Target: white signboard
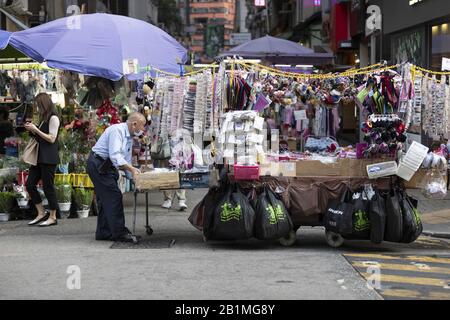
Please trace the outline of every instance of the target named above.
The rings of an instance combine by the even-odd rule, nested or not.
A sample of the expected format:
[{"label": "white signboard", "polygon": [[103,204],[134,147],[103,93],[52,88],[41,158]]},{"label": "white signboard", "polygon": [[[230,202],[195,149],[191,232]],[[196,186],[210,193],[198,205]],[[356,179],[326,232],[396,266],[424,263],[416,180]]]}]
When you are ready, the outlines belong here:
[{"label": "white signboard", "polygon": [[372,35],[375,31],[381,30],[382,24],[382,16],[380,7],[376,5],[370,5],[367,9],[367,14],[371,15],[367,18],[366,23],[366,36]]},{"label": "white signboard", "polygon": [[230,39],[230,45],[238,45],[242,44],[251,40],[251,34],[249,33],[232,33]]},{"label": "white signboard", "polygon": [[266,5],[265,0],[254,0],[255,6],[258,7],[264,7]]},{"label": "white signboard", "polygon": [[442,58],[442,71],[450,71],[450,59],[448,58]]},{"label": "white signboard", "polygon": [[126,60],[123,60],[123,70],[124,74],[128,75],[131,74],[137,74],[139,73],[138,64],[138,59],[130,59]]}]

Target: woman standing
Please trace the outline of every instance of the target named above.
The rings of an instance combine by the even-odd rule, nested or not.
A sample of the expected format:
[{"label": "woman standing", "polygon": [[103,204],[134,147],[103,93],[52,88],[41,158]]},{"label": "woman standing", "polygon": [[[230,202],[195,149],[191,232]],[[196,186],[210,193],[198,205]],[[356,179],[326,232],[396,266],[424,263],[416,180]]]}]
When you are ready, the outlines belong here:
[{"label": "woman standing", "polygon": [[[56,215],[58,206],[54,184],[54,180],[56,167],[59,163],[59,155],[58,136],[60,124],[60,120],[56,114],[54,106],[50,96],[44,92],[35,97],[34,104],[39,115],[39,127],[32,123],[28,123],[24,126],[29,132],[35,136],[39,145],[39,149],[37,165],[30,167],[29,174],[26,185],[29,194],[37,210],[38,214],[37,218],[28,224],[31,226],[38,225],[41,227],[47,227],[57,225],[57,220]],[[44,192],[49,204],[50,213],[46,215],[42,202],[42,200],[36,186],[42,178]]]}]

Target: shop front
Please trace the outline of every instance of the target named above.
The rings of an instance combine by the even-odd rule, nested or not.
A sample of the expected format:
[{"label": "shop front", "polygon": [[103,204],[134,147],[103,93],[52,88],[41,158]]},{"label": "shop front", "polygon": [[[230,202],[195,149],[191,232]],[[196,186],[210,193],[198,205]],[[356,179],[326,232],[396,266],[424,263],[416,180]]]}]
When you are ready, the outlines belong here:
[{"label": "shop front", "polygon": [[389,52],[383,51],[389,55],[383,58],[390,60],[395,64],[407,61],[411,63],[429,68],[436,71],[440,71],[442,67],[442,58],[450,56],[450,45],[447,44],[450,37],[449,25],[450,21],[450,2],[446,1],[432,0],[413,1],[405,0],[401,1],[374,1],[374,4],[380,5],[383,17],[383,35],[385,38],[385,42],[390,48]]}]

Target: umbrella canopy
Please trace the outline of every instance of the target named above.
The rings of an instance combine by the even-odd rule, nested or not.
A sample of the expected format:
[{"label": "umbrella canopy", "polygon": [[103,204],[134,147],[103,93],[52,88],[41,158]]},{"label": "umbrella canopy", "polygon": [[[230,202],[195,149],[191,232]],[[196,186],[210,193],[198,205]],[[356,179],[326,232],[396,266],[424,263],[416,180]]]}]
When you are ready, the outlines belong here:
[{"label": "umbrella canopy", "polygon": [[12,33],[2,30],[0,30],[0,50],[1,50],[5,49],[8,45],[10,40],[11,34]]},{"label": "umbrella canopy", "polygon": [[47,62],[49,67],[77,72],[83,74],[101,77],[116,81],[127,75],[124,71],[124,62],[137,58],[140,67],[148,66],[174,73],[180,73],[180,64],[184,64],[187,59],[187,51],[173,38],[161,29],[143,21],[123,16],[107,14],[88,14],[63,18],[26,30],[13,33],[10,40],[11,45],[31,58],[39,62]]},{"label": "umbrella canopy", "polygon": [[229,56],[238,56],[246,58],[253,58],[264,59],[273,63],[282,63],[305,64],[320,65],[333,63],[332,62],[334,54],[327,53],[317,53],[310,49],[302,46],[294,42],[269,36],[264,37],[249,41],[233,48],[221,54],[218,58],[223,58]]}]

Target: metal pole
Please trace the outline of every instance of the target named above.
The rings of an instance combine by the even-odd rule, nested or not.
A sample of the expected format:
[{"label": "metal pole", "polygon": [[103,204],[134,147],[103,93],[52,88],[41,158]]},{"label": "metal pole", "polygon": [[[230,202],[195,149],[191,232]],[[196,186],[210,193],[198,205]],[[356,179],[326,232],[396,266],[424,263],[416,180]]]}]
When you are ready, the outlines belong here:
[{"label": "metal pole", "polygon": [[267,34],[268,36],[270,32],[270,28],[269,13],[269,0],[266,0],[266,18],[267,30]]},{"label": "metal pole", "polygon": [[372,33],[371,38],[371,65],[372,65],[376,63],[376,38],[375,33]]}]

